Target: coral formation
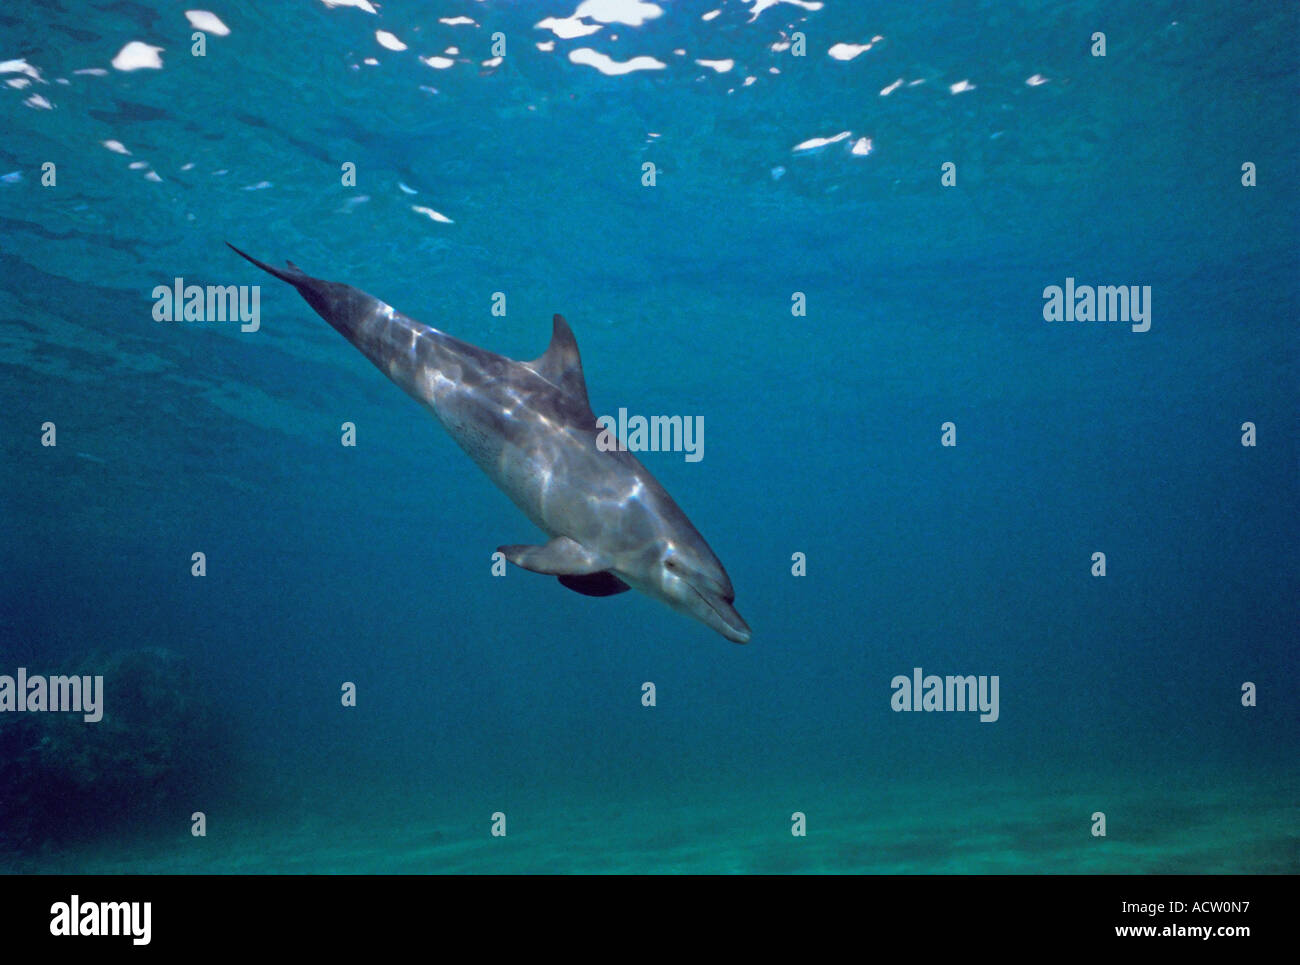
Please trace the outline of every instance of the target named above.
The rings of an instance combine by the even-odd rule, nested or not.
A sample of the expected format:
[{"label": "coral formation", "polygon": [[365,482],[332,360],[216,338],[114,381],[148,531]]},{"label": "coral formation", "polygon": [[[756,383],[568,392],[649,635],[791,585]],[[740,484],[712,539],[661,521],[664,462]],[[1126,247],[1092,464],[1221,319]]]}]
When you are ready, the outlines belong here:
[{"label": "coral formation", "polygon": [[76,667],[61,668],[56,672],[104,676],[103,720],[88,722],[76,713],[0,713],[0,851],[29,852],[46,844],[96,837],[132,825],[139,827],[170,813],[179,827],[185,827],[194,795],[212,779],[214,763],[225,756],[226,745],[215,709],[184,659],[167,650],[153,648],[121,651],[90,657]]}]

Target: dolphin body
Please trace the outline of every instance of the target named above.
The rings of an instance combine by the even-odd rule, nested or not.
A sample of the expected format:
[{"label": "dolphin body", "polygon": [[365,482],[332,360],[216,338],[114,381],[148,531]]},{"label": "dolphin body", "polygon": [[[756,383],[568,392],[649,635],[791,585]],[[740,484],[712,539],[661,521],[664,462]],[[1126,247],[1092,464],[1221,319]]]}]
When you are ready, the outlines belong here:
[{"label": "dolphin body", "polygon": [[406,392],[433,412],[445,429],[502,491],[551,539],[544,545],[507,545],[498,548],[511,563],[535,572],[556,575],[563,586],[590,596],[608,596],[635,588],[702,622],[736,643],[747,643],[752,631],[733,606],[734,589],[720,561],[669,494],[630,452],[597,448],[599,428],[589,403],[577,343],[565,319],[555,314],[550,345],[542,357],[524,363],[478,348],[410,318],[354,287],[311,277],[291,263],[279,270],[231,246],[234,251],[261,269],[294,286],[313,309]]}]

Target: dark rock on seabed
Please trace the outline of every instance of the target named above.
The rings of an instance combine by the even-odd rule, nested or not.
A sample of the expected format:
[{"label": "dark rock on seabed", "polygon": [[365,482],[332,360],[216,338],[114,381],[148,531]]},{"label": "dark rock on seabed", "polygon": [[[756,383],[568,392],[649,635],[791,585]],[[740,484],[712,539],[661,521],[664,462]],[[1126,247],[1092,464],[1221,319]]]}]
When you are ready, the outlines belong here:
[{"label": "dark rock on seabed", "polygon": [[29,676],[48,672],[103,677],[103,719],[91,723],[75,712],[7,712],[0,715],[0,853],[29,854],[46,847],[144,828],[165,819],[183,829],[190,813],[211,797],[207,791],[229,766],[230,750],[226,730],[187,661],[168,650],[152,648],[111,652],[88,657],[78,665],[55,668],[27,667]]}]

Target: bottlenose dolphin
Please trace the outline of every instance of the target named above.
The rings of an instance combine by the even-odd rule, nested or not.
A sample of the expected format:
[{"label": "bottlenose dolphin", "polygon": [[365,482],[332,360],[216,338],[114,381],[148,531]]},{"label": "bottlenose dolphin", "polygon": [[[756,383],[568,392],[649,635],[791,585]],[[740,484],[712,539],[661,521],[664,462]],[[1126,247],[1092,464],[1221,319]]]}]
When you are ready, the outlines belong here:
[{"label": "bottlenose dolphin", "polygon": [[635,588],[700,621],[736,643],[747,643],[752,632],[733,606],[734,589],[720,561],[669,494],[630,452],[597,447],[600,429],[590,406],[576,340],[564,318],[555,314],[551,342],[545,354],[531,362],[516,361],[469,344],[408,317],[355,287],[310,277],[290,262],[285,270],[268,265],[231,246],[233,250],[259,268],[294,286],[310,306],[408,394],[432,411],[451,436],[522,512],[551,538],[545,545],[507,545],[498,548],[511,563],[534,572],[555,575],[565,587],[590,596],[608,596]]}]

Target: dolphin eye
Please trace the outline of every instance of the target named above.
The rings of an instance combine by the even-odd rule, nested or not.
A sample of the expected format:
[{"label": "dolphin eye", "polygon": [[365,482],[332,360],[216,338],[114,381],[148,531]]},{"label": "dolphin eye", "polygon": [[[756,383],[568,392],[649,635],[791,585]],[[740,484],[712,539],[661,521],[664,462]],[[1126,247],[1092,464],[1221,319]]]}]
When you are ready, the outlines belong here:
[{"label": "dolphin eye", "polygon": [[671,559],[666,560],[664,564],[667,568],[675,570],[677,567],[675,560]]}]

